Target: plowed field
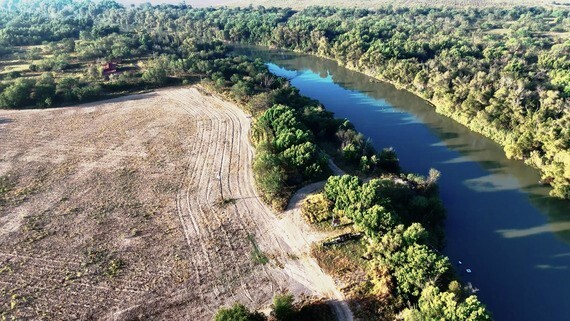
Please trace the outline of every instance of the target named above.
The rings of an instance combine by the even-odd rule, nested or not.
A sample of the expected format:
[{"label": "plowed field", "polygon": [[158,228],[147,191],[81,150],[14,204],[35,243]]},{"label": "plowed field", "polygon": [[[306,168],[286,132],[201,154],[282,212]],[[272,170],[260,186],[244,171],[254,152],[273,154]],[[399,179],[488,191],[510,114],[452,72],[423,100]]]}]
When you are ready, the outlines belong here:
[{"label": "plowed field", "polygon": [[[253,308],[267,307],[274,293],[285,290],[336,299],[342,299],[333,282],[308,255],[310,243],[323,236],[309,232],[291,203],[289,212],[277,216],[257,198],[251,170],[253,152],[248,139],[250,120],[236,106],[195,88],[178,88],[73,107],[46,110],[0,111],[0,312],[20,318],[49,319],[134,319],[139,318],[209,320],[219,307],[239,301]],[[352,318],[344,305],[336,304],[334,309],[347,320]]]}]

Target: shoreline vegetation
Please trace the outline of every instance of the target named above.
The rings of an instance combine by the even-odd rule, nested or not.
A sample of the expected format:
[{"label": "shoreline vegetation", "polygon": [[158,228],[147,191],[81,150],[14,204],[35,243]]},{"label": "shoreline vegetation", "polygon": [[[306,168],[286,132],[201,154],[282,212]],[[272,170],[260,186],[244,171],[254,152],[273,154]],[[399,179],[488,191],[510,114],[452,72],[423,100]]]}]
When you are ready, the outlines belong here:
[{"label": "shoreline vegetation", "polygon": [[[420,93],[443,106],[440,110],[467,122],[476,119],[484,134],[507,143],[507,155],[542,167],[546,180],[554,185],[554,196],[569,197],[568,121],[568,61],[564,59],[570,50],[569,42],[535,39],[536,33],[545,32],[538,22],[548,20],[553,33],[566,31],[570,22],[568,11],[531,8],[469,10],[417,9],[388,9],[375,11],[326,8],[312,8],[299,12],[286,9],[196,9],[183,5],[123,7],[112,1],[98,3],[66,1],[57,2],[37,0],[26,7],[15,5],[0,13],[0,40],[3,65],[0,101],[2,108],[43,107],[98,99],[112,93],[160,87],[170,84],[193,84],[199,81],[240,105],[254,117],[251,139],[256,149],[254,164],[255,180],[262,198],[276,210],[282,210],[294,191],[304,185],[327,178],[331,173],[326,154],[338,160],[352,173],[374,178],[364,183],[356,175],[330,176],[322,193],[311,196],[311,207],[305,202],[304,211],[313,223],[326,222],[334,216],[351,224],[354,230],[364,234],[363,239],[326,248],[316,244],[313,253],[326,270],[345,281],[352,306],[359,307],[355,313],[367,319],[391,319],[418,320],[442,318],[456,320],[490,320],[490,314],[471,292],[458,282],[448,259],[437,252],[443,245],[442,227],[445,213],[437,192],[437,170],[425,177],[401,172],[395,151],[387,149],[377,152],[349,121],[336,119],[317,102],[303,96],[284,79],[271,75],[262,61],[228,56],[230,50],[222,41],[252,43],[294,49],[329,56],[350,68],[366,69],[376,77],[420,88]],[[489,31],[504,26],[497,22],[508,18],[511,41],[503,35],[488,35],[491,46],[466,41],[473,24]],[[524,82],[535,76],[533,67],[536,63],[549,70],[534,82]],[[275,299],[290,307],[294,304],[286,296]],[[239,306],[234,306],[239,316],[247,313]],[[343,262],[342,270],[330,261]],[[404,23],[417,16],[427,18]],[[507,41],[505,46],[498,48],[500,41]]]},{"label": "shoreline vegetation", "polygon": [[[284,24],[275,24],[272,36],[243,38],[238,41],[309,54],[336,61],[338,65],[406,90],[425,100],[435,107],[435,111],[500,144],[508,158],[516,159],[540,170],[543,175],[540,183],[552,185],[551,197],[570,199],[570,114],[568,66],[570,42],[568,36],[570,10],[516,7],[510,11],[494,9],[456,9],[449,12],[435,8],[413,9],[380,9],[376,10],[321,8],[316,7],[304,10],[288,18]],[[403,23],[414,14],[432,19],[445,18],[458,19],[459,30],[448,30],[451,35],[445,41],[442,32],[450,27],[437,20],[441,27],[437,30],[423,22]],[[472,32],[473,26],[486,31],[479,34]],[[422,38],[429,35],[437,36],[436,40]],[[478,41],[476,45],[468,43],[473,37]],[[500,20],[491,22],[489,17]]]},{"label": "shoreline vegetation", "polygon": [[[254,164],[255,180],[262,199],[278,211],[283,210],[293,193],[302,186],[329,177],[323,193],[310,196],[322,199],[310,209],[303,208],[310,223],[327,223],[333,216],[344,221],[344,225],[353,225],[352,230],[367,235],[363,240],[348,246],[338,245],[331,251],[321,245],[314,245],[313,254],[322,266],[335,255],[352,268],[328,264],[327,272],[340,279],[344,279],[351,290],[344,291],[356,316],[370,320],[395,318],[398,314],[408,320],[443,316],[460,320],[491,320],[490,314],[466,285],[461,285],[457,280],[449,260],[437,251],[443,247],[443,226],[445,211],[437,191],[438,171],[432,170],[427,177],[402,172],[395,152],[388,148],[377,153],[368,141],[346,120],[336,119],[316,101],[300,95],[297,89],[290,86],[285,79],[276,77],[271,80],[271,92],[262,92],[251,96],[236,94],[235,86],[220,79],[206,79],[206,85],[222,96],[237,103],[254,116],[251,139],[256,149]],[[335,158],[349,171],[359,175],[332,176],[324,149],[330,150],[331,141]],[[222,310],[221,315],[243,312],[244,306],[237,305],[228,310]],[[272,77],[263,63],[255,73],[264,77]],[[366,259],[347,254],[346,249],[361,253]],[[346,278],[352,271],[361,273],[359,279]],[[363,185],[360,177],[372,179]]]},{"label": "shoreline vegetation", "polygon": [[[312,7],[298,12],[290,9],[268,8],[248,8],[194,9],[185,5],[142,6],[126,9],[114,2],[85,6],[90,9],[74,20],[66,16],[51,18],[33,13],[34,6],[8,8],[0,17],[3,28],[0,34],[1,52],[6,67],[0,74],[2,79],[0,105],[5,108],[19,108],[32,105],[46,107],[73,102],[92,101],[106,94],[194,81],[184,66],[177,65],[172,61],[189,54],[189,39],[205,39],[261,45],[312,54],[334,60],[340,65],[407,90],[433,104],[436,111],[503,145],[507,157],[523,161],[541,171],[543,184],[551,184],[551,196],[570,199],[570,65],[570,10],[562,8],[517,7],[508,10],[500,8],[466,9],[423,8],[339,9],[328,7]],[[144,16],[153,10],[168,12],[178,27],[152,24],[141,32],[133,31],[138,25],[136,16]],[[47,26],[29,28],[21,21],[9,19],[15,12],[24,16],[30,16]],[[103,76],[102,63],[117,60],[120,66],[115,74]],[[50,5],[63,13],[68,1]],[[104,19],[96,22],[84,14],[100,14]],[[173,40],[178,49],[165,50]],[[131,12],[129,17],[120,17],[120,11]],[[47,4],[38,0],[37,9]]]}]

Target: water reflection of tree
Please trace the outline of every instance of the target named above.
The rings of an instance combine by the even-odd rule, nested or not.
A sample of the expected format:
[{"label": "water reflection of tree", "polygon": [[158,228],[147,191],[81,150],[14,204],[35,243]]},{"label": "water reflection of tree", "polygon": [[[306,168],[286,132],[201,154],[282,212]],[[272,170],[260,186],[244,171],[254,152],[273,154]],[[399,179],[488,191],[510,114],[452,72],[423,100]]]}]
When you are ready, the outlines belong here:
[{"label": "water reflection of tree", "polygon": [[335,83],[347,89],[362,92],[372,98],[385,101],[393,107],[411,114],[427,125],[430,129],[447,147],[457,151],[469,161],[475,161],[492,174],[509,175],[516,179],[521,190],[526,193],[531,204],[547,215],[549,224],[553,227],[554,233],[565,242],[570,243],[570,230],[556,227],[563,226],[570,221],[570,202],[547,197],[549,188],[537,185],[540,176],[538,172],[519,161],[509,160],[505,157],[502,147],[485,137],[474,132],[452,120],[436,113],[433,106],[422,99],[407,91],[398,89],[391,84],[380,82],[357,72],[341,67],[333,60],[281,50],[268,50],[262,47],[242,47],[237,52],[253,57],[258,57],[265,61],[271,61],[282,67],[292,70],[311,70],[322,78],[326,78],[330,76]]}]

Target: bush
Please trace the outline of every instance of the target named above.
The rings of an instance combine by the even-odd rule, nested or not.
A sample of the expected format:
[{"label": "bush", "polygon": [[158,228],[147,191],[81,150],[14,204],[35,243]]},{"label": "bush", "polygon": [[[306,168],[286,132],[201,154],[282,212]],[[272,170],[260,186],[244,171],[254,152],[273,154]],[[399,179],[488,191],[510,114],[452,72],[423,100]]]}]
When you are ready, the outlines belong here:
[{"label": "bush", "polygon": [[33,80],[20,78],[3,90],[0,94],[0,108],[13,108],[24,107],[30,105],[32,101],[30,97],[33,89],[34,89],[35,83]]},{"label": "bush", "polygon": [[250,312],[248,308],[241,304],[237,303],[230,308],[226,309],[222,308],[216,314],[214,320],[217,321],[263,321],[267,319],[263,314],[256,312]]},{"label": "bush", "polygon": [[278,294],[274,296],[272,308],[273,309],[272,314],[276,320],[281,321],[292,321],[295,314],[295,310],[293,306],[294,299],[293,295],[289,294]]},{"label": "bush", "polygon": [[258,150],[255,156],[253,167],[254,174],[256,185],[260,192],[262,199],[269,203],[272,203],[273,207],[277,209],[284,207],[283,205],[286,201],[280,201],[284,198],[286,198],[287,193],[284,188],[286,177],[280,161],[277,156],[268,152],[262,150]]},{"label": "bush", "polygon": [[385,171],[391,173],[399,173],[401,170],[399,163],[399,160],[395,151],[393,148],[384,148],[378,156],[379,160],[378,161],[380,168]]},{"label": "bush", "polygon": [[303,202],[301,206],[301,211],[306,218],[309,222],[314,223],[321,222],[327,220],[331,217],[331,212],[333,203],[322,194],[317,194],[308,196]]}]

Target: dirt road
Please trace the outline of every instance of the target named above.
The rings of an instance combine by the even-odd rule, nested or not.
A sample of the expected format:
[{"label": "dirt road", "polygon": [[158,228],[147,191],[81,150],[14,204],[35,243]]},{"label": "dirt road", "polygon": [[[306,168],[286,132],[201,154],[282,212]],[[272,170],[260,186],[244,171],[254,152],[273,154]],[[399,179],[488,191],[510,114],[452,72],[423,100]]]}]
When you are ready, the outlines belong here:
[{"label": "dirt road", "polygon": [[[342,321],[353,319],[333,280],[323,272],[309,255],[309,243],[324,237],[311,232],[293,209],[276,217],[256,196],[251,168],[253,151],[248,141],[250,121],[240,109],[211,95],[201,93],[195,88],[161,90],[155,93],[121,98],[111,101],[61,109],[0,112],[0,133],[1,137],[0,180],[8,189],[0,199],[0,307],[16,317],[37,317],[42,315],[60,319],[133,319],[140,318],[209,320],[219,307],[239,301],[253,308],[267,306],[275,292],[287,290],[297,295],[304,294],[322,296],[338,301],[332,305]],[[292,205],[301,199],[302,191],[296,195]],[[268,263],[260,264],[264,256],[268,258]],[[256,247],[258,260],[253,259]]]}]

